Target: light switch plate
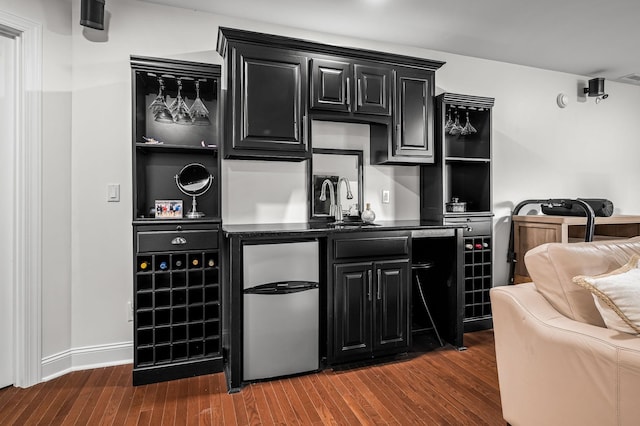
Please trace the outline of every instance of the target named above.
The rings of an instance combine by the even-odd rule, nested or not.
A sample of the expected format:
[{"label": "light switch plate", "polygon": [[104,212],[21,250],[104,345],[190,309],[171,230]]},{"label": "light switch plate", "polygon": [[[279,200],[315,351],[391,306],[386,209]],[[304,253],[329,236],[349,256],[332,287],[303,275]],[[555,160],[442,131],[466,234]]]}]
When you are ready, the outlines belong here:
[{"label": "light switch plate", "polygon": [[107,187],[107,201],[110,202],[119,202],[120,200],[120,185],[118,184],[108,184]]},{"label": "light switch plate", "polygon": [[387,204],[390,202],[390,191],[388,190],[383,190],[382,193],[382,203]]}]

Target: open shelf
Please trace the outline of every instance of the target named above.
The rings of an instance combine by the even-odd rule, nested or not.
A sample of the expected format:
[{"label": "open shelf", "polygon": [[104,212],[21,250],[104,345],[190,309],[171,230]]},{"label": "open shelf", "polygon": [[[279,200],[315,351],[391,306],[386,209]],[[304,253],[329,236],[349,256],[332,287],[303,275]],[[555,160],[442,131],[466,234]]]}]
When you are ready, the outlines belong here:
[{"label": "open shelf", "polygon": [[477,212],[490,212],[492,207],[490,194],[491,192],[491,179],[490,181],[491,168],[489,163],[481,162],[446,162],[444,169],[445,178],[444,191],[444,201],[448,201],[455,197],[466,202],[466,213]]},{"label": "open shelf", "polygon": [[185,145],[176,145],[168,144],[164,143],[160,144],[141,142],[136,142],[135,146],[138,150],[142,151],[153,152],[162,152],[167,153],[174,152],[190,152],[203,154],[208,155],[213,152],[215,153],[218,150],[217,145],[213,146]]}]

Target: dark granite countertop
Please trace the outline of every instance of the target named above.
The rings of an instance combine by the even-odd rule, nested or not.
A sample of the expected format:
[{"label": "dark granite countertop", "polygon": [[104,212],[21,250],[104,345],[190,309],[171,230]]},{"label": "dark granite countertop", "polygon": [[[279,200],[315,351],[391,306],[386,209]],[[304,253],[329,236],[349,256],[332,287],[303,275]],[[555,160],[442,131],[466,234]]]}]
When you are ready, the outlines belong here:
[{"label": "dark granite countertop", "polygon": [[411,230],[411,231],[461,228],[462,224],[445,224],[441,221],[400,220],[402,221],[377,221],[373,224],[360,225],[354,224],[337,225],[321,222],[287,223],[251,224],[222,225],[223,233],[228,237],[247,237],[272,236],[296,234],[310,234],[322,236],[334,233],[372,231]]}]

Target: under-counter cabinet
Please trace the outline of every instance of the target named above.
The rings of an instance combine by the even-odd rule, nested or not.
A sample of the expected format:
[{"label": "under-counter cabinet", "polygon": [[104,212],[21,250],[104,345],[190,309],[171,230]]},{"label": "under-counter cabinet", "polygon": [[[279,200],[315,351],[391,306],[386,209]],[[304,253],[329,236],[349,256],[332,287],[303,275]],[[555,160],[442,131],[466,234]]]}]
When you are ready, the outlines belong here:
[{"label": "under-counter cabinet", "polygon": [[[220,159],[218,155],[218,103],[220,67],[214,65],[157,58],[131,57],[133,100],[133,165],[133,241],[134,351],[133,384],[137,385],[222,371],[220,257]],[[191,184],[201,184],[196,197],[182,192],[191,188]],[[190,210],[194,218],[189,220],[183,210]],[[180,190],[178,183],[184,184]]]},{"label": "under-counter cabinet", "polygon": [[380,233],[376,232],[331,238],[329,243],[331,278],[328,288],[328,343],[327,358],[329,364],[360,360],[383,355],[406,352],[410,344],[409,306],[410,302],[410,238],[408,233]]},{"label": "under-counter cabinet", "polygon": [[134,283],[134,353],[133,384],[138,385],[222,371],[219,255],[218,248],[218,226],[206,224],[174,225],[138,225],[134,229],[136,240]]}]

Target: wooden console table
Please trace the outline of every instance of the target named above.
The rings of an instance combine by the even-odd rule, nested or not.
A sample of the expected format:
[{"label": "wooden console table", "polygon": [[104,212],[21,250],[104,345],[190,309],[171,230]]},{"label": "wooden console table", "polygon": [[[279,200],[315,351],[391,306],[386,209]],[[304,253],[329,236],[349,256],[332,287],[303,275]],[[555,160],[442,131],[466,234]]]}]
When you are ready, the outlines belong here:
[{"label": "wooden console table", "polygon": [[[559,216],[545,215],[517,215],[512,217],[514,228],[514,245],[516,262],[515,267],[514,282],[517,283],[530,281],[524,261],[524,256],[527,251],[544,243],[553,242],[560,242],[564,243],[584,241],[586,222],[586,217]],[[594,240],[603,240],[621,238],[627,238],[640,235],[640,216],[632,215],[619,215],[608,217],[595,217],[595,225]]]}]

